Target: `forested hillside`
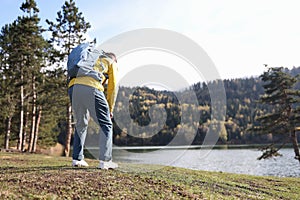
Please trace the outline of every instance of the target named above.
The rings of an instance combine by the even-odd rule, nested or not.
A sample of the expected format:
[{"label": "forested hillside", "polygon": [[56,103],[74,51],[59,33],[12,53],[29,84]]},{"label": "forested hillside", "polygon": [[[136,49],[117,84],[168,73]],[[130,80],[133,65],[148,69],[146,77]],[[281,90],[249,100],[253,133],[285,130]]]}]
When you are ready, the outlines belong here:
[{"label": "forested hillside", "polygon": [[[227,102],[225,123],[223,124],[211,118],[211,100],[207,84],[217,84],[217,81],[207,83],[197,83],[187,90],[179,92],[161,91],[157,91],[153,89],[145,88],[128,88],[120,87],[119,94],[117,101],[116,110],[122,113],[122,109],[124,109],[124,105],[129,105],[131,119],[127,116],[126,120],[119,120],[115,125],[115,143],[119,145],[166,145],[174,138],[177,133],[178,129],[185,125],[180,122],[182,113],[191,113],[191,110],[197,110],[200,114],[199,124],[197,126],[197,133],[192,144],[202,144],[204,138],[207,133],[209,126],[217,126],[218,133],[220,137],[218,143],[221,144],[255,144],[275,142],[280,142],[280,135],[261,135],[248,130],[252,124],[256,124],[255,116],[263,115],[271,110],[266,106],[261,105],[258,101],[260,96],[264,93],[263,84],[259,77],[253,77],[251,78],[244,78],[227,80],[223,80],[226,93],[226,102]],[[132,120],[141,126],[149,125],[151,121],[150,112],[150,107],[156,104],[160,106],[158,107],[165,109],[167,116],[165,126],[162,126],[158,134],[151,137],[135,136],[135,126],[128,127],[130,120]],[[184,102],[189,102],[191,90],[195,92],[199,103],[199,106],[191,105],[181,105],[177,97],[179,97]],[[185,134],[181,138],[185,141],[185,137],[190,137],[189,131],[193,131],[192,127],[184,127]],[[294,76],[300,73],[300,67],[290,70],[286,69],[283,71],[291,73]],[[154,112],[151,114],[153,119],[156,115],[161,115],[161,112]],[[121,127],[127,127],[125,130],[118,129],[117,123]],[[299,82],[296,87],[300,89]]]},{"label": "forested hillside", "polygon": [[[184,133],[181,137],[183,145],[189,138],[187,137],[194,137],[193,144],[202,144],[203,140],[207,133],[209,127],[215,127],[220,137],[218,141],[219,144],[256,144],[280,141],[280,135],[261,135],[247,130],[255,121],[254,117],[258,115],[262,115],[267,112],[269,108],[258,103],[258,99],[264,92],[262,85],[263,84],[259,77],[253,77],[249,78],[240,78],[228,80],[223,80],[226,93],[226,115],[225,122],[221,123],[211,118],[210,96],[207,84],[217,84],[217,81],[206,83],[198,83],[185,90],[177,92],[161,91],[143,87],[130,88],[120,86],[115,111],[122,115],[124,109],[129,109],[130,116],[120,116],[123,118],[114,123],[114,143],[117,145],[166,145],[175,137],[179,129],[183,127]],[[53,82],[47,83],[47,76],[42,82],[39,94],[42,100],[38,102],[44,109],[40,124],[38,144],[44,146],[52,145],[58,142],[64,144],[66,131],[66,123],[64,102],[57,101],[58,95],[66,95],[66,93],[53,95],[61,83],[58,78],[57,83]],[[8,104],[7,95],[1,95],[2,110],[9,109],[5,112],[1,112],[0,117],[2,123],[0,125],[1,143],[3,144],[6,131],[7,131],[7,113],[11,110],[12,116],[10,146],[16,146],[18,139],[19,118],[20,112],[17,108],[17,100],[13,99]],[[193,136],[194,129],[185,125],[181,121],[181,113],[191,113],[191,110],[199,112],[200,116],[197,126],[197,133]],[[151,126],[149,130],[156,130],[158,133],[148,137],[146,132],[142,135],[137,135],[138,131],[134,129],[141,126]],[[189,105],[181,105],[178,99],[178,97],[185,102],[189,102],[191,92],[195,93],[199,102],[198,107],[193,104]],[[165,124],[151,123],[151,118],[160,118],[164,111],[166,115],[166,120]],[[25,130],[28,131],[30,127],[27,121],[32,117],[29,111],[26,111],[25,125]],[[300,73],[300,67],[288,71],[292,74],[295,75]],[[154,109],[150,116],[150,111],[154,104],[158,106],[162,112],[158,112]],[[93,123],[90,128],[91,131],[99,130]],[[0,91],[3,92],[14,87],[8,86]],[[15,101],[16,109],[9,110]],[[130,126],[132,120],[137,126]],[[47,85],[47,89],[42,89],[43,85]],[[296,87],[300,89],[299,82]],[[26,108],[30,106],[30,101],[28,104]]]}]

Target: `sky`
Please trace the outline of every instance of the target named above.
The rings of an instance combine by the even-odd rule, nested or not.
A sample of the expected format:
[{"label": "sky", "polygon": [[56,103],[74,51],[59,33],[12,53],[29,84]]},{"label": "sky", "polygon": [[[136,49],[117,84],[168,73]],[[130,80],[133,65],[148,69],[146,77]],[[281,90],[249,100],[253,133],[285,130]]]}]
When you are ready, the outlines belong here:
[{"label": "sky", "polygon": [[[142,28],[160,28],[175,31],[186,36],[201,46],[214,63],[222,79],[241,78],[245,77],[258,76],[265,70],[264,64],[274,67],[279,67],[281,66],[290,68],[300,66],[300,24],[299,26],[300,14],[299,9],[300,5],[300,1],[294,0],[242,0],[153,0],[75,0],[76,4],[79,8],[86,20],[91,23],[92,27],[88,33],[88,37],[93,38],[97,38],[97,42],[103,42],[111,38],[124,32]],[[1,0],[0,15],[0,27],[15,20],[22,12],[19,10],[22,0]],[[64,3],[64,0],[36,0],[38,8],[40,9],[41,25],[45,26],[45,19],[55,20],[57,11],[59,11]]]}]

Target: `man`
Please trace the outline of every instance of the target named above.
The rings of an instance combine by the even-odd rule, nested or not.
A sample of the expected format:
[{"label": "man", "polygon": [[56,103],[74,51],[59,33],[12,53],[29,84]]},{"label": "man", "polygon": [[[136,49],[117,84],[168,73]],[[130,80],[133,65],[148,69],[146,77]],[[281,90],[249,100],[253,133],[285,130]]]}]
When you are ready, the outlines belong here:
[{"label": "man", "polygon": [[[100,162],[99,167],[101,169],[112,169],[118,167],[117,163],[112,162],[112,134],[113,126],[111,121],[116,95],[116,81],[117,67],[116,65],[117,61],[116,56],[112,53],[103,53],[97,60],[93,68],[94,74],[98,74],[101,78],[95,78],[92,76],[83,76],[71,77],[68,86],[68,91],[71,101],[75,119],[76,120],[73,147],[73,157],[72,166],[89,166],[84,160],[83,150],[88,126],[89,117],[92,117],[100,126],[102,131],[100,131],[100,154],[99,158]],[[108,77],[107,89],[107,93],[105,98],[103,83],[107,81]]]}]

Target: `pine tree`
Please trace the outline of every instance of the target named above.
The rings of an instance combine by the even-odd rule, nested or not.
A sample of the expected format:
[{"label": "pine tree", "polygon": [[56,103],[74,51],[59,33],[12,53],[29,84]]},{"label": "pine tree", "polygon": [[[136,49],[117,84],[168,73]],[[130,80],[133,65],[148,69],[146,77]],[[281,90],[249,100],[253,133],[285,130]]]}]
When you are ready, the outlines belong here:
[{"label": "pine tree", "polygon": [[[53,46],[57,47],[57,51],[52,53],[52,59],[60,61],[61,65],[65,63],[69,54],[74,47],[86,40],[84,35],[91,26],[88,22],[86,22],[82,14],[76,6],[74,0],[70,0],[65,2],[61,11],[57,12],[57,17],[55,22],[47,20],[45,21],[49,24],[49,29],[52,33],[52,39],[51,37],[50,42]],[[69,156],[70,151],[70,147],[72,132],[72,115],[70,102],[67,96],[63,96],[64,100],[67,109],[66,124],[66,129],[65,152],[65,156]],[[66,93],[68,87],[64,84],[61,85],[65,85],[60,88],[59,92]],[[60,80],[64,83],[66,82],[66,77],[64,77],[64,80]]]},{"label": "pine tree", "polygon": [[[42,67],[45,65],[46,52],[48,48],[48,43],[42,36],[42,28],[38,25],[40,20],[37,15],[39,11],[34,0],[27,0],[21,5],[20,9],[26,14],[18,17],[12,24],[10,24],[4,27],[0,36],[2,50],[5,54],[5,76],[9,77],[12,85],[19,89],[16,96],[19,96],[19,100],[17,103],[17,108],[19,115],[19,123],[18,146],[17,145],[18,150],[24,150],[25,146],[24,141],[25,143],[24,132],[26,131],[24,128],[25,121],[24,120],[24,113],[26,113],[26,107],[31,107],[31,112],[30,114],[31,118],[30,137],[28,150],[32,152],[34,151],[33,146],[33,139],[37,133],[35,130],[36,124],[36,113],[37,89],[39,85],[37,82],[39,77],[44,76],[41,72]],[[13,91],[16,88],[11,87]]]},{"label": "pine tree", "polygon": [[[23,137],[22,139],[23,133],[23,124],[24,102],[25,98],[24,97],[24,73],[25,75],[24,68],[24,64],[22,50],[22,38],[21,29],[17,19],[13,23],[5,25],[2,29],[0,37],[1,53],[3,55],[2,62],[2,66],[3,80],[5,85],[10,86],[15,86],[15,88],[7,87],[6,86],[5,90],[10,90],[14,95],[16,100],[18,97],[17,105],[16,109],[19,114],[19,125],[18,142],[17,149],[21,150],[22,143]],[[9,118],[13,115],[13,111],[9,111]],[[6,94],[11,93],[8,91],[6,91]]]},{"label": "pine tree", "polygon": [[4,147],[4,149],[9,149],[9,146],[11,135],[12,118],[13,118],[16,108],[16,104],[15,95],[14,91],[10,90],[13,89],[8,85],[10,81],[9,82],[5,76],[1,76],[0,79],[0,90],[1,100],[0,98],[1,114],[3,118],[4,116],[5,128]]},{"label": "pine tree", "polygon": [[278,150],[286,143],[290,140],[292,142],[295,153],[295,158],[300,161],[300,157],[298,144],[296,134],[296,129],[299,119],[299,114],[298,109],[295,104],[299,102],[300,91],[294,89],[294,86],[297,82],[297,78],[292,76],[289,74],[284,72],[282,67],[276,68],[271,67],[265,72],[260,76],[264,83],[263,88],[264,86],[265,93],[260,99],[260,103],[268,105],[271,107],[271,112],[268,113],[257,118],[260,125],[253,128],[255,130],[265,134],[280,134],[285,137],[280,147],[275,147],[272,145],[264,149],[265,150],[263,154],[259,159],[263,158],[267,158],[275,155],[279,155]]},{"label": "pine tree", "polygon": [[9,57],[8,44],[11,44],[12,40],[11,33],[10,35],[10,31],[12,28],[13,24],[8,24],[4,26],[3,25],[0,35],[0,95],[1,93],[0,105],[2,109],[1,116],[3,119],[5,123],[5,129],[4,148],[7,149],[9,148],[9,144],[11,136],[11,129],[12,119],[15,113],[17,95],[16,91],[11,87],[13,80],[14,76],[11,70],[8,60]]},{"label": "pine tree", "polygon": [[29,137],[29,141],[28,152],[36,152],[36,144],[38,136],[38,130],[39,122],[36,117],[39,116],[40,111],[36,109],[38,108],[42,109],[42,105],[37,106],[37,100],[38,98],[37,93],[39,86],[38,81],[40,81],[43,76],[42,69],[45,65],[46,57],[47,57],[48,43],[42,36],[43,29],[39,25],[40,19],[38,16],[39,9],[38,9],[35,0],[26,0],[21,6],[20,8],[26,15],[19,18],[19,22],[23,29],[24,37],[26,44],[26,49],[23,49],[26,51],[27,55],[25,59],[26,63],[27,75],[30,86],[29,93],[28,93],[31,105],[31,125]]}]

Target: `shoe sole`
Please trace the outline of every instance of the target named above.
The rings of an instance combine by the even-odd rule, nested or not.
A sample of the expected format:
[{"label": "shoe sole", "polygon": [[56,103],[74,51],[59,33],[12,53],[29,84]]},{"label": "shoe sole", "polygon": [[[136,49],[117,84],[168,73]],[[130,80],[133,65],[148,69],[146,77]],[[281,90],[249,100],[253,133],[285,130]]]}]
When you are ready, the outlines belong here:
[{"label": "shoe sole", "polygon": [[117,168],[118,168],[118,166],[116,167],[98,167],[98,169],[105,170],[113,170]]},{"label": "shoe sole", "polygon": [[105,170],[114,170],[118,167],[114,168],[102,168],[98,167],[98,169]]},{"label": "shoe sole", "polygon": [[87,167],[89,166],[81,165],[72,165],[72,167]]}]

